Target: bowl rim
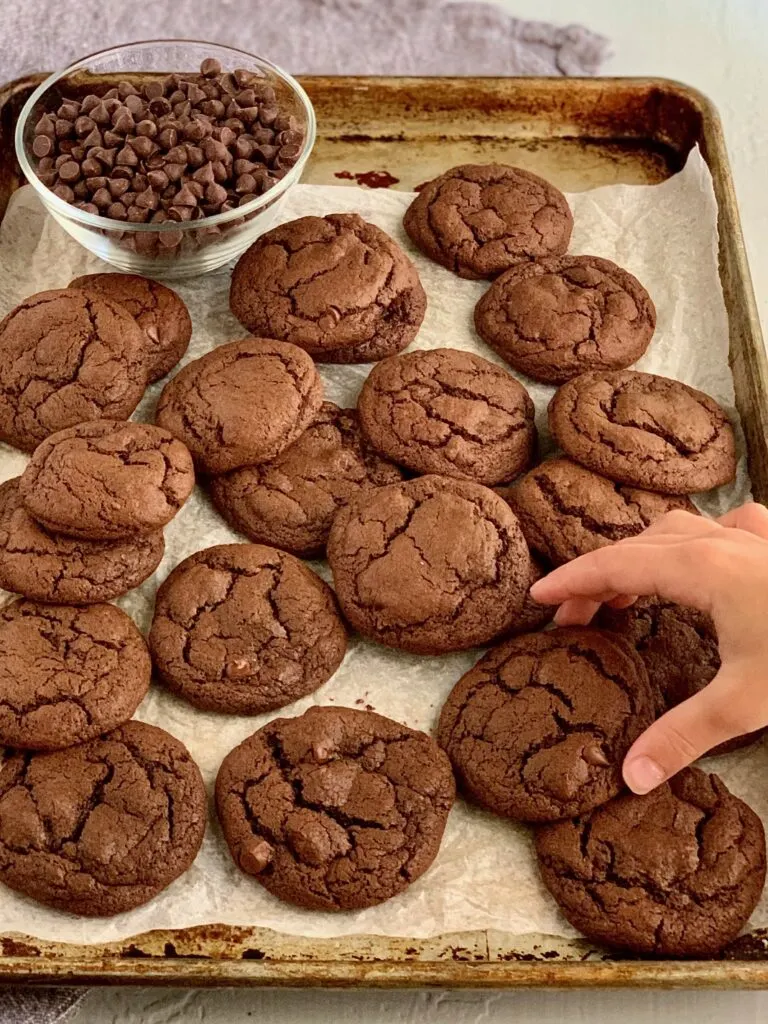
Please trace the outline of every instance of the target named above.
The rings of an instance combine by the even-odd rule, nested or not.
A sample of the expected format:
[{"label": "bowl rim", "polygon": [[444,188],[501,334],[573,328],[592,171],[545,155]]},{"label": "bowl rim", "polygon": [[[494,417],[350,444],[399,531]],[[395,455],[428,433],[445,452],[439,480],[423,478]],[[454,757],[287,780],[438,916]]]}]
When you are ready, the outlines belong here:
[{"label": "bowl rim", "polygon": [[[299,180],[316,140],[316,118],[313,105],[307,93],[296,79],[286,71],[266,58],[225,44],[196,39],[160,38],[128,43],[93,52],[77,60],[63,69],[48,76],[28,98],[19,115],[14,135],[15,151],[24,177],[40,196],[44,204],[63,216],[88,227],[110,232],[157,232],[179,231],[186,232],[215,227],[257,212],[273,203]],[[35,106],[48,90],[67,76],[81,69],[90,61],[129,50],[146,48],[157,45],[186,45],[190,44],[245,57],[271,72],[289,86],[302,105],[306,118],[306,131],[303,148],[298,160],[283,178],[252,202],[225,212],[187,222],[137,223],[116,220],[82,210],[58,196],[40,180],[25,151],[24,135]]]}]

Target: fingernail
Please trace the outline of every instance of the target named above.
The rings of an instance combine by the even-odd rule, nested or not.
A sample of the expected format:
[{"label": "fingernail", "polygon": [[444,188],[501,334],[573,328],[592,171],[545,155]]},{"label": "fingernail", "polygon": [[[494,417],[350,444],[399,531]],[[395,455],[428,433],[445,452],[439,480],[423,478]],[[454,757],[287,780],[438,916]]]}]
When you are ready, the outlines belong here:
[{"label": "fingernail", "polygon": [[640,756],[624,764],[623,772],[624,779],[629,788],[636,794],[643,795],[649,792],[665,781],[667,774],[661,765],[647,756]]}]

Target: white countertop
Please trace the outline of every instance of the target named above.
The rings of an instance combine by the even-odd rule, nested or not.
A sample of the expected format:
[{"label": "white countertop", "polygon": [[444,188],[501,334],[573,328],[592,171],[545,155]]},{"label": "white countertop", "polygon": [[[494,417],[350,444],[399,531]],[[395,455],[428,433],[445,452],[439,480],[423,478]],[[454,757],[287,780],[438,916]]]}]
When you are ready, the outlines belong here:
[{"label": "white countertop", "polygon": [[[189,1024],[244,1024],[251,1021],[267,1024],[412,1024],[558,1024],[565,1021],[588,1024],[637,1024],[648,1021],[757,1024],[768,1018],[768,993],[667,992],[413,992],[191,991],[152,989],[91,990],[70,1020],[70,1024]],[[603,70],[610,75],[656,75],[677,79],[699,88],[715,102],[724,121],[756,292],[765,334],[768,321],[768,132],[764,124],[768,108],[765,92],[768,62],[768,0],[580,0],[579,5],[563,0],[499,0],[516,16],[565,24],[578,21],[611,39],[613,54]]]}]

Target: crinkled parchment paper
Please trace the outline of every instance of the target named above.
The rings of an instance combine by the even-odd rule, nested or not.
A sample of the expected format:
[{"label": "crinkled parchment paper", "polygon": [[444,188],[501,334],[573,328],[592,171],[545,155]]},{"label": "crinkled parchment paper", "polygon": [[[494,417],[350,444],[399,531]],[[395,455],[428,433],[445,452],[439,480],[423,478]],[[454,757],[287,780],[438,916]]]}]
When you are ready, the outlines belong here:
[{"label": "crinkled parchment paper", "polygon": [[[492,928],[512,934],[574,935],[539,881],[528,830],[458,802],[451,814],[439,857],[428,873],[405,893],[381,906],[350,914],[309,913],[280,903],[233,866],[213,815],[200,854],[191,869],[149,905],[108,920],[83,920],[38,906],[0,886],[0,929],[64,941],[107,942],[149,930],[217,922],[263,926],[306,936],[362,934],[425,937],[452,931]],[[732,380],[727,363],[727,322],[717,265],[716,209],[710,174],[696,151],[682,173],[657,186],[611,186],[569,196],[576,224],[570,251],[608,257],[636,274],[649,290],[658,309],[657,335],[637,368],[676,377],[711,394],[735,417]],[[407,655],[354,639],[342,667],[323,688],[281,712],[295,716],[314,703],[369,707],[416,728],[432,731],[443,700],[454,683],[477,659],[477,651],[438,658]],[[487,284],[461,280],[413,251],[400,225],[410,194],[343,187],[296,186],[279,213],[283,221],[302,215],[354,210],[392,234],[416,259],[430,305],[416,347],[457,347],[498,360],[473,333],[472,310]],[[0,315],[34,291],[65,286],[73,276],[105,268],[48,219],[30,188],[16,193],[0,230]],[[155,685],[137,713],[140,718],[161,725],[185,743],[201,767],[210,790],[223,755],[272,716],[232,717],[199,712]],[[118,602],[147,631],[157,584],[185,556],[206,546],[240,539],[223,523],[199,489],[166,532],[167,554],[155,577]],[[228,309],[228,270],[176,286],[190,308],[195,331],[187,360],[245,334]],[[768,823],[768,751],[764,745],[711,762],[735,793],[746,797]],[[322,367],[328,399],[351,406],[369,367]],[[749,485],[743,454],[736,484],[700,500],[703,511],[716,514],[748,498]],[[0,444],[0,481],[22,471],[27,456]],[[533,385],[539,427],[547,450],[546,407],[552,388]],[[151,421],[160,385],[152,386],[136,416]],[[768,903],[764,901],[753,916],[753,925],[768,925]],[[326,565],[315,566],[329,579]]]}]

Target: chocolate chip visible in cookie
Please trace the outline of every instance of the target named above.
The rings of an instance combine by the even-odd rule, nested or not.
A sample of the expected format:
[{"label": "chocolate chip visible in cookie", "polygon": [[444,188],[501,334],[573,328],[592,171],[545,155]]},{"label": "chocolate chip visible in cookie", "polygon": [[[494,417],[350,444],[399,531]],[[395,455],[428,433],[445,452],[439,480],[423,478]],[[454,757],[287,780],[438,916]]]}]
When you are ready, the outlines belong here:
[{"label": "chocolate chip visible in cookie", "polygon": [[437,476],[426,476],[369,492],[340,509],[334,520],[328,543],[328,555],[341,608],[353,627],[369,638],[386,645],[419,653],[441,653],[482,645],[511,628],[522,611],[531,576],[531,560],[516,518],[504,501],[492,491],[472,482]]},{"label": "chocolate chip visible in cookie", "polygon": [[69,288],[76,288],[113,301],[124,307],[136,320],[144,332],[147,355],[148,382],[154,382],[167,374],[179,361],[187,350],[191,337],[192,325],[189,313],[182,299],[174,290],[154,280],[133,274],[111,273],[99,273],[81,276],[70,282]]},{"label": "chocolate chip visible in cookie", "polygon": [[676,380],[652,374],[621,370],[602,373],[588,372],[570,381],[558,390],[549,405],[549,423],[553,434],[560,445],[574,460],[603,475],[623,483],[671,494],[684,494],[705,491],[732,481],[737,470],[734,433],[725,411],[709,396]]},{"label": "chocolate chip visible in cookie", "polygon": [[229,544],[203,549],[185,559],[175,568],[158,590],[149,644],[156,670],[168,687],[201,709],[236,714],[256,714],[289,704],[325,683],[340,665],[346,651],[346,631],[339,616],[331,589],[298,559],[282,551],[256,544]]},{"label": "chocolate chip visible in cookie", "polygon": [[547,181],[523,169],[499,164],[457,166],[425,185],[406,212],[403,225],[415,245],[429,257],[464,278],[492,278],[529,256],[537,258],[565,253],[569,243],[573,224],[572,214],[562,193]]},{"label": "chocolate chip visible in cookie", "polygon": [[209,473],[223,473],[244,465],[259,464],[272,460],[309,426],[319,411],[323,398],[322,382],[310,357],[301,348],[282,342],[263,339],[248,339],[220,346],[188,364],[165,385],[158,403],[156,421],[186,444],[200,469]]},{"label": "chocolate chip visible in cookie", "polygon": [[489,485],[511,480],[529,465],[536,445],[533,402],[524,387],[503,368],[469,352],[452,349],[432,349],[397,355],[376,365],[365,382],[357,402],[362,426],[373,445],[384,455],[418,473],[436,473],[470,479]]},{"label": "chocolate chip visible in cookie", "polygon": [[400,893],[424,873],[436,857],[454,796],[454,783],[448,759],[429,736],[376,714],[348,708],[314,707],[298,718],[273,720],[230,752],[221,764],[216,783],[216,802],[219,819],[235,863],[246,873],[254,876],[268,891],[284,901],[315,910],[353,910],[376,905]]},{"label": "chocolate chip visible in cookie", "polygon": [[633,275],[608,260],[593,256],[567,256],[518,263],[496,280],[475,307],[475,324],[478,334],[516,370],[544,383],[560,384],[587,370],[625,369],[638,360],[648,347],[656,325],[655,308],[646,290]]},{"label": "chocolate chip visible in cookie", "polygon": [[584,817],[540,827],[536,834],[536,849],[543,881],[572,925],[592,940],[641,953],[678,956],[712,956],[738,934],[759,901],[765,880],[766,852],[763,825],[752,809],[730,792],[718,777],[689,767],[646,796],[622,795]]},{"label": "chocolate chip visible in cookie", "polygon": [[324,403],[316,419],[299,438],[272,461],[259,466],[247,466],[210,480],[210,494],[224,518],[253,541],[269,544],[303,557],[315,557],[323,554],[333,518],[338,508],[363,491],[398,481],[403,477],[400,469],[377,454],[363,436],[355,409],[342,409],[331,403]]},{"label": "chocolate chip visible in cookie", "polygon": [[59,749],[87,741],[128,721],[147,692],[151,671],[150,655],[142,635],[128,615],[115,606],[103,603],[80,607],[37,603],[21,599],[3,607],[0,617],[0,744],[20,748],[43,750]]},{"label": "chocolate chip visible in cookie", "polygon": [[[657,714],[661,714],[697,693],[712,681],[721,665],[716,629],[712,617],[701,611],[656,597],[641,597],[627,609],[613,609],[603,605],[598,613],[596,624],[623,637],[637,650],[644,662],[657,696]],[[748,745],[762,736],[764,729],[724,742],[708,752],[715,755],[732,751]]]},{"label": "chocolate chip visible in cookie", "polygon": [[102,737],[80,745],[49,753],[17,753],[9,757],[0,768],[0,882],[39,902],[67,912],[88,916],[111,916],[145,904],[188,869],[200,848],[206,824],[206,795],[200,771],[183,744],[162,729],[133,720]]},{"label": "chocolate chip visible in cookie", "polygon": [[169,432],[153,425],[111,420],[97,420],[69,428],[52,435],[37,448],[20,479],[19,491],[27,511],[40,523],[52,531],[86,539],[121,539],[156,532],[172,519],[191,494],[195,480],[192,459],[186,447]]},{"label": "chocolate chip visible in cookie", "polygon": [[323,217],[309,216],[278,226],[260,237],[239,259],[233,274],[230,295],[231,311],[252,334],[277,338],[301,346],[318,361],[342,363],[370,362],[401,351],[415,338],[426,310],[426,297],[413,263],[388,235],[356,214],[334,214]]},{"label": "chocolate chip visible in cookie", "polygon": [[541,463],[504,491],[505,498],[517,516],[528,544],[554,564],[558,565],[613,542],[637,535],[667,512],[677,508],[694,513],[698,511],[688,497],[664,495],[638,488],[618,484],[566,458],[554,458]]},{"label": "chocolate chip visible in cookie", "polygon": [[573,817],[606,802],[623,788],[621,765],[633,741],[654,721],[655,699],[642,661],[626,642],[595,629],[561,629],[520,636],[492,649],[457,684],[450,693],[440,717],[437,740],[450,757],[462,789],[476,801],[495,812],[522,821],[541,822]]},{"label": "chocolate chip visible in cookie", "polygon": [[124,541],[92,541],[72,538],[50,532],[36,522],[24,509],[19,493],[19,477],[0,484],[0,587],[38,601],[71,604],[88,604],[111,600],[138,586],[154,572],[163,557],[164,539],[162,531]]},{"label": "chocolate chip visible in cookie", "polygon": [[147,380],[145,340],[141,328],[126,310],[110,301],[75,290],[57,290],[38,293],[25,300],[0,322],[0,439],[29,452],[52,433],[77,423],[104,417],[119,419],[130,417],[144,393]]}]

